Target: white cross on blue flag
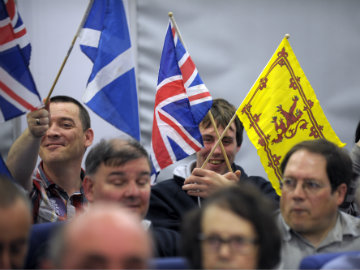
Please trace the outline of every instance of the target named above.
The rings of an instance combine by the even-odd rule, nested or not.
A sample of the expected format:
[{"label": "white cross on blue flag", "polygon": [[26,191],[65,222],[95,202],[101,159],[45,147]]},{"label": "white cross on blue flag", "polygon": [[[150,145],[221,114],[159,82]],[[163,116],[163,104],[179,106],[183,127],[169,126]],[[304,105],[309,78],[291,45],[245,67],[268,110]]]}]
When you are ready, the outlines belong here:
[{"label": "white cross on blue flag", "polygon": [[127,20],[123,2],[119,0],[95,0],[82,30],[80,41],[81,50],[90,58],[94,65],[88,81],[87,88],[83,98],[84,103],[92,110],[101,117],[122,131],[140,141],[140,135],[137,92],[135,74],[135,67]]}]

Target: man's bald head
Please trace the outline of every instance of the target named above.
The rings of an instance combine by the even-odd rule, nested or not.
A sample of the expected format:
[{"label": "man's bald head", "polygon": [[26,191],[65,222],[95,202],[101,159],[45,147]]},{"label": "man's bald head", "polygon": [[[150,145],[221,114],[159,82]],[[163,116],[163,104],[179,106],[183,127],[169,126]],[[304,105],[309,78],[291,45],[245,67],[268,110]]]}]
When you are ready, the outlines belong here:
[{"label": "man's bald head", "polygon": [[119,269],[142,269],[147,267],[147,263],[151,255],[151,248],[150,239],[147,233],[142,226],[141,221],[138,216],[117,205],[106,203],[99,203],[91,206],[82,214],[76,217],[65,225],[60,237],[64,240],[56,241],[58,246],[62,246],[61,250],[53,251],[63,255],[56,259],[55,266],[62,268],[85,269],[91,268],[106,269],[114,268]]}]

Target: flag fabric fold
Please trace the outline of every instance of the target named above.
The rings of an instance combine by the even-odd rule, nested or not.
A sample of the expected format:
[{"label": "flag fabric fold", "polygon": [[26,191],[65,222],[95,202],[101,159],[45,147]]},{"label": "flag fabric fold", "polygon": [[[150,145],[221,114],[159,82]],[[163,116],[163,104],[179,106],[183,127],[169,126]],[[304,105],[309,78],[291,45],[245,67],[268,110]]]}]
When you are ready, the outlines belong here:
[{"label": "flag fabric fold", "polygon": [[240,106],[237,111],[237,115],[242,122],[250,140],[256,148],[262,164],[274,188],[279,195],[281,194],[280,186],[281,180],[280,164],[282,159],[290,148],[301,141],[323,138],[331,141],[341,147],[345,145],[339,139],[330,125],[311,86],[304,73],[287,39],[288,38],[284,38],[281,43]]},{"label": "flag fabric fold", "polygon": [[15,4],[14,0],[8,0],[6,1],[0,1],[0,122],[6,121],[30,111],[34,110],[42,104],[40,96],[37,90],[32,76],[29,67],[31,48],[26,29]]},{"label": "flag fabric fold", "polygon": [[[160,64],[155,101],[150,156],[153,167],[153,172],[159,173],[160,170],[200,150],[203,146],[202,138],[199,128],[199,124],[208,112],[212,104],[212,98],[208,90],[204,84],[189,54],[181,42],[177,33],[171,20],[170,21],[166,34]],[[151,183],[155,183],[154,177]]]},{"label": "flag fabric fold", "polygon": [[3,159],[1,155],[0,156],[0,175],[4,175],[10,178],[11,180],[12,178],[11,174],[6,165],[6,164]]},{"label": "flag fabric fold", "polygon": [[122,0],[94,0],[93,5],[90,11],[81,33],[80,40],[80,45],[82,52],[86,54],[93,63],[93,67],[83,99],[84,103],[97,114],[112,125],[136,139],[140,141],[140,134],[137,92],[135,74],[135,65],[129,32],[128,24],[124,7]]}]

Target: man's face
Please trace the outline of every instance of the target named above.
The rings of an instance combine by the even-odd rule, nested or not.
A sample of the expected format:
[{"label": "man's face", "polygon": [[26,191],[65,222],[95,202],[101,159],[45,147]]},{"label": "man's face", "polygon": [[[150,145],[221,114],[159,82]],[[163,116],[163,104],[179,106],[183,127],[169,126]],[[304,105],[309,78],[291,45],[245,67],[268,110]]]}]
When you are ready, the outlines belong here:
[{"label": "man's face", "polygon": [[[200,125],[200,131],[202,135],[204,146],[197,154],[197,162],[196,167],[201,167],[204,162],[211,151],[213,146],[215,145],[218,139],[214,128],[212,125],[206,128]],[[231,165],[234,161],[236,155],[240,148],[240,146],[237,146],[236,137],[236,128],[235,123],[232,123],[222,141],[228,158]],[[223,155],[219,144],[209,161],[205,167],[205,169],[211,170],[221,174],[228,172],[228,169]],[[224,128],[218,126],[218,131],[221,136]]]},{"label": "man's face", "polygon": [[78,106],[72,103],[63,102],[65,103],[50,103],[50,113],[51,121],[50,126],[43,138],[42,137],[39,155],[45,163],[58,162],[62,162],[72,160],[81,160],[87,147],[91,145],[93,137],[92,130],[90,129],[84,132],[81,121],[79,117],[79,110]]},{"label": "man's face", "polygon": [[28,241],[31,224],[32,220],[29,208],[21,199],[17,199],[15,203],[11,206],[7,208],[0,208],[0,269],[23,268],[24,266],[24,262],[28,247]]},{"label": "man's face", "polygon": [[[256,239],[257,235],[253,225],[247,220],[239,216],[228,210],[215,206],[210,206],[205,210],[202,220],[202,234],[207,240],[203,240],[201,245],[202,253],[202,263],[203,269],[255,269],[257,268],[259,252],[257,244],[249,242]],[[221,239],[229,241],[229,239],[233,239],[232,242],[222,243],[213,239]],[[245,242],[237,241],[237,239],[246,239],[251,241]]]},{"label": "man's face", "polygon": [[140,215],[143,219],[148,211],[151,187],[150,182],[150,168],[147,158],[143,157],[135,160],[132,160],[120,166],[106,166],[102,163],[97,170],[96,173],[91,176],[86,176],[84,182],[84,186],[86,197],[90,202],[103,201],[115,201],[119,202],[126,207]]},{"label": "man's face", "polygon": [[[101,219],[93,219],[86,224],[80,224],[79,226],[71,228],[65,237],[67,243],[64,256],[61,261],[61,268],[68,269],[146,269],[148,265],[148,261],[151,256],[151,250],[149,240],[146,233],[142,228],[139,220],[139,224],[129,223],[127,219],[122,219],[102,217]],[[87,210],[92,211],[92,209]]]},{"label": "man's face", "polygon": [[[282,190],[282,195],[280,201],[280,207],[282,215],[286,223],[294,230],[301,234],[306,238],[310,239],[312,237],[321,235],[330,230],[335,223],[337,215],[338,206],[342,203],[346,192],[346,185],[342,184],[332,193],[329,179],[326,170],[326,160],[322,155],[309,152],[306,150],[297,150],[290,158],[285,168],[283,178],[284,184]],[[297,183],[293,188],[286,188],[285,181],[293,181]]]}]

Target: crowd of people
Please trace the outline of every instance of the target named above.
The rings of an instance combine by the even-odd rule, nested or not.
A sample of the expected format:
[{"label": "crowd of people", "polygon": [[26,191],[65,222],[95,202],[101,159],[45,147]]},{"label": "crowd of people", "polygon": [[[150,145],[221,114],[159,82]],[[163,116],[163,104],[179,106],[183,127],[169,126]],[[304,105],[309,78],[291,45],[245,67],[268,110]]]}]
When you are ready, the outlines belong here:
[{"label": "crowd of people", "polygon": [[[259,176],[249,176],[241,166],[235,163],[235,157],[241,148],[244,128],[237,117],[221,140],[232,169],[230,173],[221,146],[217,147],[206,166],[201,167],[217,141],[217,133],[208,116],[203,119],[199,126],[205,146],[196,154],[196,160],[175,168],[173,177],[151,186],[151,166],[148,153],[138,141],[115,138],[103,139],[93,146],[94,131],[91,127],[89,114],[82,104],[69,96],[53,96],[48,106],[29,113],[27,117],[27,128],[10,148],[6,162],[13,179],[0,176],[0,268],[105,269],[146,269],[151,267],[151,258],[182,257],[187,263],[187,267],[197,269],[298,269],[301,259],[313,254],[344,251],[359,251],[359,255],[343,256],[329,263],[333,270],[348,267],[360,268],[360,228],[359,207],[360,193],[357,183],[360,172],[360,121],[356,130],[355,144],[350,154],[325,139],[304,141],[291,148],[282,160],[281,167],[282,179],[281,196],[277,195],[270,182]],[[218,132],[222,133],[237,109],[224,99],[214,99],[211,110]],[[40,245],[35,232],[38,226],[48,225],[49,235]],[[89,150],[85,159],[85,168],[81,168],[87,147]]]}]

